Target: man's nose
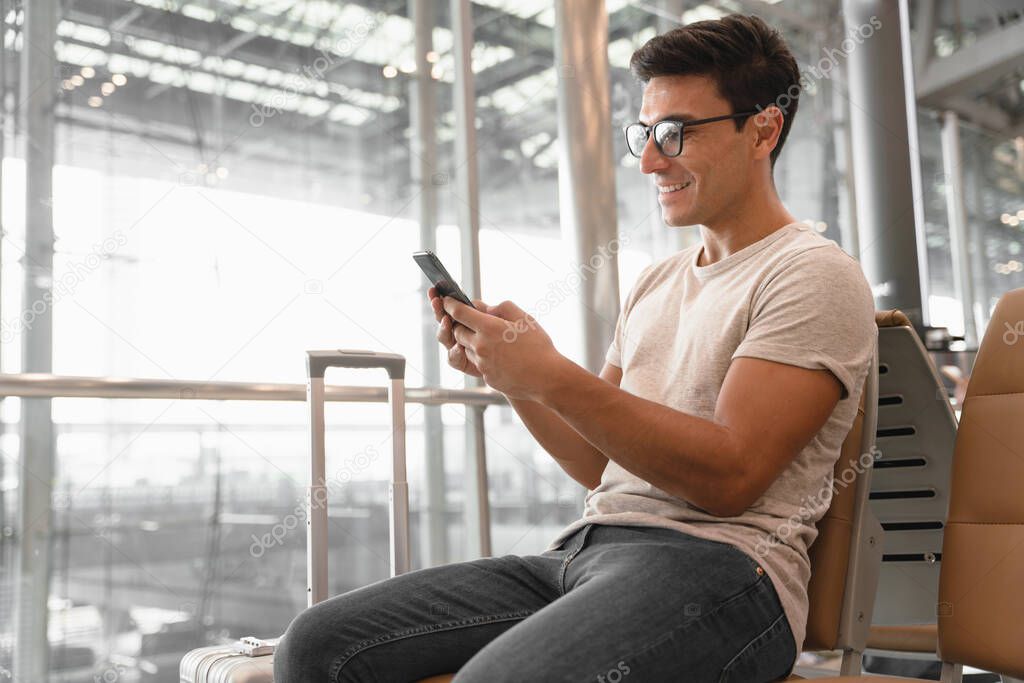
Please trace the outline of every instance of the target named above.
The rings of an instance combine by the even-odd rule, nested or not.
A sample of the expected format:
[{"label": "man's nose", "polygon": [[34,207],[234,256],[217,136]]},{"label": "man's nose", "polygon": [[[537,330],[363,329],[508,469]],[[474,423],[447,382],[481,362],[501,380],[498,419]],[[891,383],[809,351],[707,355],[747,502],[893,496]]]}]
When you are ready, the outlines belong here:
[{"label": "man's nose", "polygon": [[640,169],[644,174],[649,174],[667,167],[669,163],[668,158],[663,155],[656,145],[652,134],[646,141],[640,159]]}]

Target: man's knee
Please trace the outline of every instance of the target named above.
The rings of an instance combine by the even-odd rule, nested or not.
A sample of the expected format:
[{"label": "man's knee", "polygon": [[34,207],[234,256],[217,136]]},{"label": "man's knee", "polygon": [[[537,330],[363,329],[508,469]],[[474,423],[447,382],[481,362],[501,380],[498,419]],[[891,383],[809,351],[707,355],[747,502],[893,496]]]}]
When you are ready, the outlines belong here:
[{"label": "man's knee", "polygon": [[304,681],[320,681],[327,682],[334,653],[343,645],[342,634],[337,633],[331,626],[326,604],[322,603],[300,613],[291,623],[276,649],[274,662],[275,680],[284,683]]}]

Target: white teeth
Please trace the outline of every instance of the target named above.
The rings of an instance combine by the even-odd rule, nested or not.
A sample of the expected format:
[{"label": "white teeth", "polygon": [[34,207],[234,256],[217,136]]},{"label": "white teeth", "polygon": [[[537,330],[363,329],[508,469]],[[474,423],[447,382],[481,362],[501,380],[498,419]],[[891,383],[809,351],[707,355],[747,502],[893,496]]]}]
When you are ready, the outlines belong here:
[{"label": "white teeth", "polygon": [[676,191],[683,189],[691,184],[691,180],[687,182],[674,185],[666,186],[659,186],[658,189],[659,193],[668,193]]}]

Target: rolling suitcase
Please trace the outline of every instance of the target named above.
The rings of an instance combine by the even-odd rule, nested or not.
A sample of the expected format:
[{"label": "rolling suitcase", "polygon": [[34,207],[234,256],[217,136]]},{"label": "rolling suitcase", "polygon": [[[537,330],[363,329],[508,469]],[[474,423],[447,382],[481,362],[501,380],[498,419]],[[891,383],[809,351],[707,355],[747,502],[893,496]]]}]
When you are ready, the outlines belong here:
[{"label": "rolling suitcase", "polygon": [[[307,401],[310,411],[310,484],[307,494],[307,604],[311,606],[328,598],[328,487],[326,478],[324,405],[325,401],[324,375],[328,368],[381,368],[386,370],[391,380],[387,398],[391,408],[393,457],[389,489],[390,569],[391,577],[409,571],[410,565],[408,486],[406,477],[404,379],[405,359],[402,355],[367,351],[307,351]],[[247,636],[232,644],[200,648],[187,653],[181,662],[179,670],[181,683],[273,683],[273,653],[279,638],[264,640]]]}]

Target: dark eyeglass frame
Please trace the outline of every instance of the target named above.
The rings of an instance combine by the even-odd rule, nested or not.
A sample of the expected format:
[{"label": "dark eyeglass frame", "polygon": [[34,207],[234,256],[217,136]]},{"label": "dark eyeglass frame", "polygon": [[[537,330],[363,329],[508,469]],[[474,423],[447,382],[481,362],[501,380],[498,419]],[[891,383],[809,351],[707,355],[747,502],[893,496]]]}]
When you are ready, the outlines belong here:
[{"label": "dark eyeglass frame", "polygon": [[[645,146],[653,130],[655,146],[662,155],[671,158],[677,157],[682,153],[683,145],[683,136],[686,128],[715,122],[752,116],[760,112],[753,110],[744,112],[694,120],[686,120],[664,119],[650,126],[646,126],[640,122],[631,123],[623,128],[627,149],[636,159],[641,157]],[[665,124],[678,127],[679,139],[679,150],[674,154],[667,154],[658,139],[657,128]],[[639,154],[635,153],[630,146],[630,140],[629,131],[638,127],[644,131],[644,143]]]}]

